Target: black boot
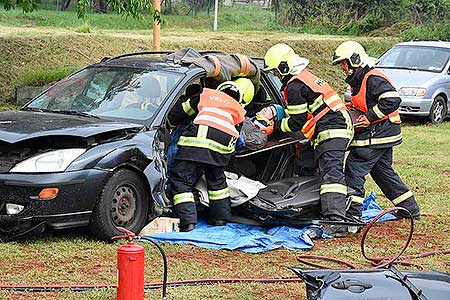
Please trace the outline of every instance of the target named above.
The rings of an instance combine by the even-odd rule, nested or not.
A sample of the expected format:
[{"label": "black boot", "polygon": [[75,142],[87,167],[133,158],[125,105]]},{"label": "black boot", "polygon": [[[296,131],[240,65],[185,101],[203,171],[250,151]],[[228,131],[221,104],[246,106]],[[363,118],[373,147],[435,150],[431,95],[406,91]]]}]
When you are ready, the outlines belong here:
[{"label": "black boot", "polygon": [[350,226],[338,223],[346,221],[340,216],[330,215],[332,216],[327,216],[323,219],[326,221],[332,221],[336,223],[332,224],[323,224],[322,227],[323,233],[333,238],[338,237],[344,237],[348,235],[350,233],[352,233]]},{"label": "black boot", "polygon": [[196,228],[195,227],[196,224],[192,223],[191,223],[184,225],[180,225],[179,229],[181,233],[182,232],[187,232],[191,231]]},{"label": "black boot", "polygon": [[210,219],[207,219],[208,224],[214,226],[225,226],[227,222],[226,220],[213,219],[209,218]]},{"label": "black boot", "polygon": [[[406,209],[410,212],[412,217],[415,221],[419,221],[421,217],[420,210],[420,209],[417,205],[417,203],[405,203],[406,201],[396,205],[399,207],[405,208]],[[409,214],[401,210],[398,210],[393,213],[396,217],[400,219],[409,218]]]},{"label": "black boot", "polygon": [[347,217],[356,219],[360,220],[362,216],[362,204],[351,201],[351,197],[350,197],[346,200],[350,202],[347,204],[346,215]]}]

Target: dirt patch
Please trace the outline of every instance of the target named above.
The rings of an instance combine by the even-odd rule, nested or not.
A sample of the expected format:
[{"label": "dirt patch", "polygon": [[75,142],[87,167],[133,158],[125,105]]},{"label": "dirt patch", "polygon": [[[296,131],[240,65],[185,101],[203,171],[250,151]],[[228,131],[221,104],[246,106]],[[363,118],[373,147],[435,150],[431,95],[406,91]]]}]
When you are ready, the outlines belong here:
[{"label": "dirt patch", "polygon": [[[273,277],[288,276],[292,275],[288,269],[283,266],[295,263],[295,258],[291,251],[281,250],[277,250],[267,253],[258,255],[241,252],[219,251],[192,248],[187,251],[184,249],[170,255],[170,265],[175,267],[180,264],[187,263],[195,269],[199,268],[207,262],[209,271],[213,273],[215,277],[225,277],[252,278]],[[203,273],[200,269],[196,271]]]}]

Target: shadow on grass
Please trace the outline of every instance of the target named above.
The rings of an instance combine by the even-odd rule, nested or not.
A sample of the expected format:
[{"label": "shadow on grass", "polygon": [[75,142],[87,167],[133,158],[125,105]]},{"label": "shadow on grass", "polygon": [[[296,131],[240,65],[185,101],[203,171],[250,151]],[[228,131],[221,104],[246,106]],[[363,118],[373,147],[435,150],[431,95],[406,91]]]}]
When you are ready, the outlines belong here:
[{"label": "shadow on grass", "polygon": [[93,241],[98,241],[91,233],[87,227],[79,227],[75,228],[62,229],[58,230],[46,228],[44,231],[40,230],[31,231],[27,234],[22,235],[18,237],[10,237],[2,242],[13,242],[21,244],[25,244],[39,242],[43,242],[63,240],[76,240]]}]

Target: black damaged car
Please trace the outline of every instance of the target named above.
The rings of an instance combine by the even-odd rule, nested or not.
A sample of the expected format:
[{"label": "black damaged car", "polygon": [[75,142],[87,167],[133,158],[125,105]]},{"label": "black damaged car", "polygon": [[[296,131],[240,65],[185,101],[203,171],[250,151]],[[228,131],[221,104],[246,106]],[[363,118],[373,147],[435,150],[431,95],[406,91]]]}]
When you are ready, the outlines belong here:
[{"label": "black damaged car", "polygon": [[[194,63],[184,63],[171,58],[169,52],[141,52],[105,59],[81,70],[57,83],[19,110],[0,113],[0,241],[42,231],[46,228],[59,229],[88,225],[95,236],[101,239],[107,239],[119,233],[115,226],[125,227],[137,233],[151,218],[170,213],[172,203],[165,194],[167,148],[171,139],[167,118],[167,114],[178,99],[183,96],[190,85],[205,86],[207,71]],[[295,151],[294,142],[300,138],[285,138],[269,141],[265,150],[237,155],[233,163],[242,174],[265,183],[292,176],[291,164]],[[255,111],[272,103],[282,103],[279,80],[267,74],[260,74],[261,91],[252,104]],[[308,179],[302,183],[310,192],[309,200],[318,201],[318,181]],[[263,63],[262,59],[252,59],[261,68]],[[292,208],[293,204],[283,200],[286,206]],[[207,55],[215,52],[206,52],[201,55]],[[272,205],[268,210],[278,208]]]}]

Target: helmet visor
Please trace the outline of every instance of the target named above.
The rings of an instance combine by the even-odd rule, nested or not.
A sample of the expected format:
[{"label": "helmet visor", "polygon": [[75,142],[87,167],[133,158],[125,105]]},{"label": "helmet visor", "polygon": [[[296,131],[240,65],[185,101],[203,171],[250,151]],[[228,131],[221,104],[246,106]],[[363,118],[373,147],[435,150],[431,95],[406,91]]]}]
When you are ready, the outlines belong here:
[{"label": "helmet visor", "polygon": [[340,63],[340,62],[345,59],[339,56],[335,53],[334,54],[332,58],[332,65],[336,65]]},{"label": "helmet visor", "polygon": [[264,64],[264,68],[262,69],[265,73],[266,72],[270,71],[276,68],[269,66],[265,63]]}]

